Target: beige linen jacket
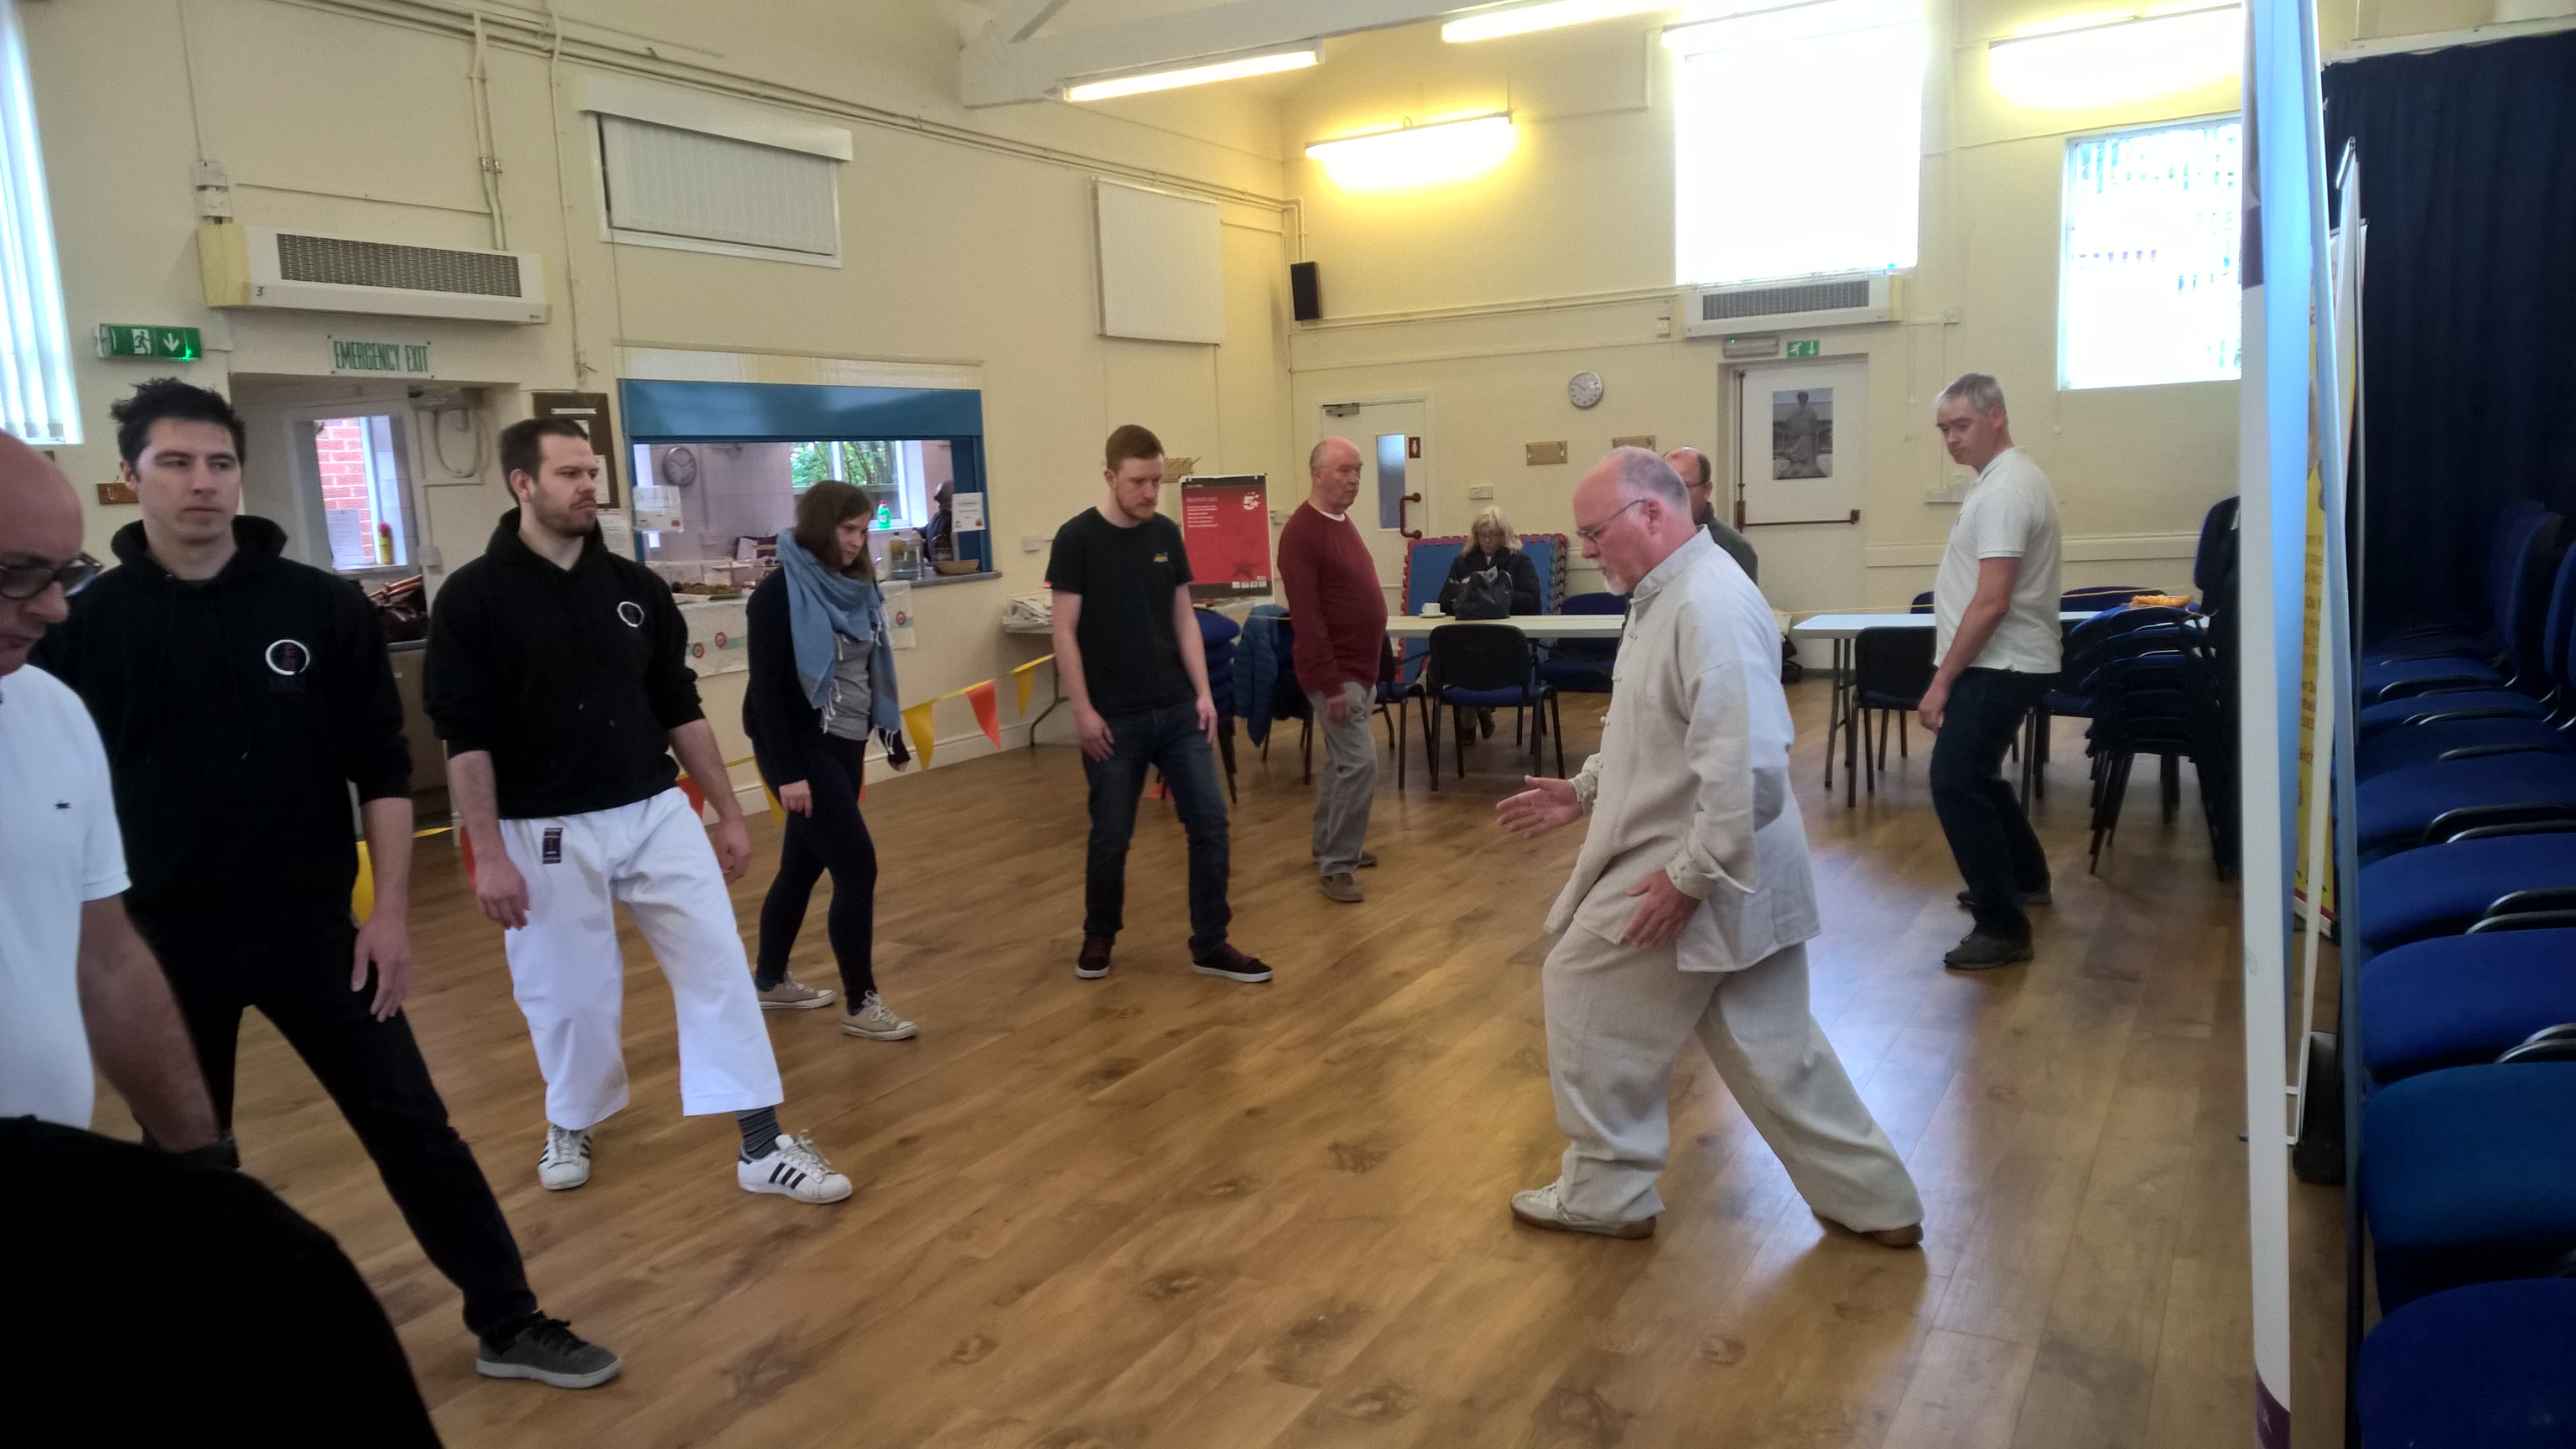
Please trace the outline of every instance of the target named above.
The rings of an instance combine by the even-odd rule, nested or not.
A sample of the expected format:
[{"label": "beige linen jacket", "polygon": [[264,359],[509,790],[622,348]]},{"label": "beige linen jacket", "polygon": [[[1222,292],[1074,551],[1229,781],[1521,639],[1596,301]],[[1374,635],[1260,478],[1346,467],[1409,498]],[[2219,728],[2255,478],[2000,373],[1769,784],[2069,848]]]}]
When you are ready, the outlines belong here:
[{"label": "beige linen jacket", "polygon": [[1679,890],[1702,900],[1677,943],[1681,970],[1726,971],[1744,968],[1820,932],[1806,836],[1787,773],[1793,727],[1781,685],[1777,626],[1766,600],[1745,573],[1702,531],[1635,585],[1613,675],[1614,690],[1599,749],[1572,781],[1591,822],[1575,866],[1546,923],[1552,933],[1573,926],[1616,941],[1641,901],[1626,892],[1653,871],[1665,870]]}]

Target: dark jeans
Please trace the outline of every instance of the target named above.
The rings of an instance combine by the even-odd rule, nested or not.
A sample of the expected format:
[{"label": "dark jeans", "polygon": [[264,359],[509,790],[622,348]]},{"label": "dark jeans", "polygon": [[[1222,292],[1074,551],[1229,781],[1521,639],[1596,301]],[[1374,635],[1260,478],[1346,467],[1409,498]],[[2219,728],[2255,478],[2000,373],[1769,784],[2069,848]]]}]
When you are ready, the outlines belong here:
[{"label": "dark jeans", "polygon": [[2019,893],[2048,890],[2052,878],[2045,853],[2021,808],[2014,787],[2000,776],[2001,763],[2025,716],[2049,686],[2052,676],[1971,667],[1956,677],[1932,752],[1929,774],[1937,815],[1967,888],[1973,893],[1972,909],[1976,930],[2017,941],[2028,940],[2032,929],[2016,898]]},{"label": "dark jeans", "polygon": [[[844,1013],[856,1013],[863,995],[875,989],[872,967],[873,901],[877,878],[876,854],[858,803],[858,783],[864,778],[865,756],[863,743],[827,736],[821,747],[807,749],[803,761],[812,797],[810,814],[787,814],[780,867],[761,910],[755,981],[760,990],[776,986],[788,970],[788,957],[800,932],[814,885],[827,870],[835,886],[825,929],[842,977]],[[786,782],[771,780],[771,790]]]},{"label": "dark jeans", "polygon": [[1230,857],[1226,803],[1211,747],[1198,726],[1194,701],[1154,711],[1105,717],[1112,739],[1111,755],[1104,761],[1084,760],[1089,784],[1090,829],[1087,861],[1085,934],[1114,936],[1122,927],[1126,860],[1148,767],[1159,769],[1168,783],[1188,840],[1188,893],[1192,932],[1189,945],[1194,960],[1203,960],[1226,943],[1230,914],[1227,897]]},{"label": "dark jeans", "polygon": [[238,1032],[243,1009],[255,1006],[280,1031],[335,1102],[377,1166],[385,1187],[429,1260],[463,1292],[464,1321],[478,1335],[536,1313],[519,1249],[470,1148],[453,1128],[403,1012],[379,1023],[370,1013],[375,981],[359,992],[349,989],[355,928],[346,918],[292,927],[180,916],[138,922],[160,960],[196,1051],[220,1130],[231,1131]]}]

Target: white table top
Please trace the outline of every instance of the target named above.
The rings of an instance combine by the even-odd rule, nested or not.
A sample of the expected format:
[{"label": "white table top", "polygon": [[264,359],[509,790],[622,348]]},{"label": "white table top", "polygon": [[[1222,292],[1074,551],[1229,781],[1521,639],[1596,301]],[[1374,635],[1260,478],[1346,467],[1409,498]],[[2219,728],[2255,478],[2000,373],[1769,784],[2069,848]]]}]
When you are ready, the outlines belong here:
[{"label": "white table top", "polygon": [[[1934,614],[1902,612],[1880,613],[1848,612],[1815,615],[1794,625],[1790,631],[1793,636],[1815,638],[1849,638],[1868,628],[1932,629],[1938,620]],[[2063,622],[2080,622],[2094,617],[2098,610],[2061,611],[2060,617]]]},{"label": "white table top", "polygon": [[1397,639],[1425,638],[1436,628],[1462,622],[1497,623],[1510,625],[1530,637],[1545,639],[1573,638],[1616,639],[1621,636],[1626,620],[1624,614],[1548,615],[1517,616],[1492,620],[1463,621],[1447,617],[1390,616],[1387,626],[1387,636]]}]

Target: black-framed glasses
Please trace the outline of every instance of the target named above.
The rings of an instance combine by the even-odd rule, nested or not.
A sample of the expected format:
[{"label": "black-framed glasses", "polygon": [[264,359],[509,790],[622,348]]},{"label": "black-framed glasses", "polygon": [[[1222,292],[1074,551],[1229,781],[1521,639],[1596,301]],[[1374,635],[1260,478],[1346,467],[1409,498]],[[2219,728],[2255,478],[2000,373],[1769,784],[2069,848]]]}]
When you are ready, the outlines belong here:
[{"label": "black-framed glasses", "polygon": [[1639,506],[1648,500],[1640,498],[1632,500],[1612,515],[1611,519],[1589,528],[1578,528],[1576,532],[1579,539],[1586,544],[1596,544],[1601,536],[1623,515],[1629,510]]},{"label": "black-framed glasses", "polygon": [[97,577],[103,567],[99,562],[84,553],[67,562],[0,560],[0,599],[21,601],[33,598],[58,582],[67,596],[77,593]]}]

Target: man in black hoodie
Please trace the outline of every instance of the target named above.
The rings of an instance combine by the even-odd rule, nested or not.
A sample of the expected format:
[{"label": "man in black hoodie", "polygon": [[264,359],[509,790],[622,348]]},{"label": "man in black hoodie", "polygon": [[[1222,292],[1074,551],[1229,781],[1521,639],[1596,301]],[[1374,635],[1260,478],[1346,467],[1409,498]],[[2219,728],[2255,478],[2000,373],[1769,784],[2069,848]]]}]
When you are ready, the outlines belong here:
[{"label": "man in black hoodie", "polygon": [[[615,1376],[620,1359],[539,1312],[511,1232],[469,1148],[452,1127],[401,1007],[409,986],[408,885],[412,821],[408,753],[383,633],[355,585],[279,555],[286,535],[271,521],[239,514],[244,425],[222,396],[170,379],[155,379],[113,408],[125,479],[144,514],[112,540],[119,563],[73,600],[70,619],[42,639],[36,661],[83,697],[105,741],[130,867],[129,911],[168,975],[210,1090],[220,1131],[230,1132],[239,1016],[256,1006],[293,1045],[360,1137],[424,1252],[461,1290],[481,1373],[586,1388]],[[350,915],[358,862],[348,800],[355,786],[377,879],[374,910],[362,927]]]}]

